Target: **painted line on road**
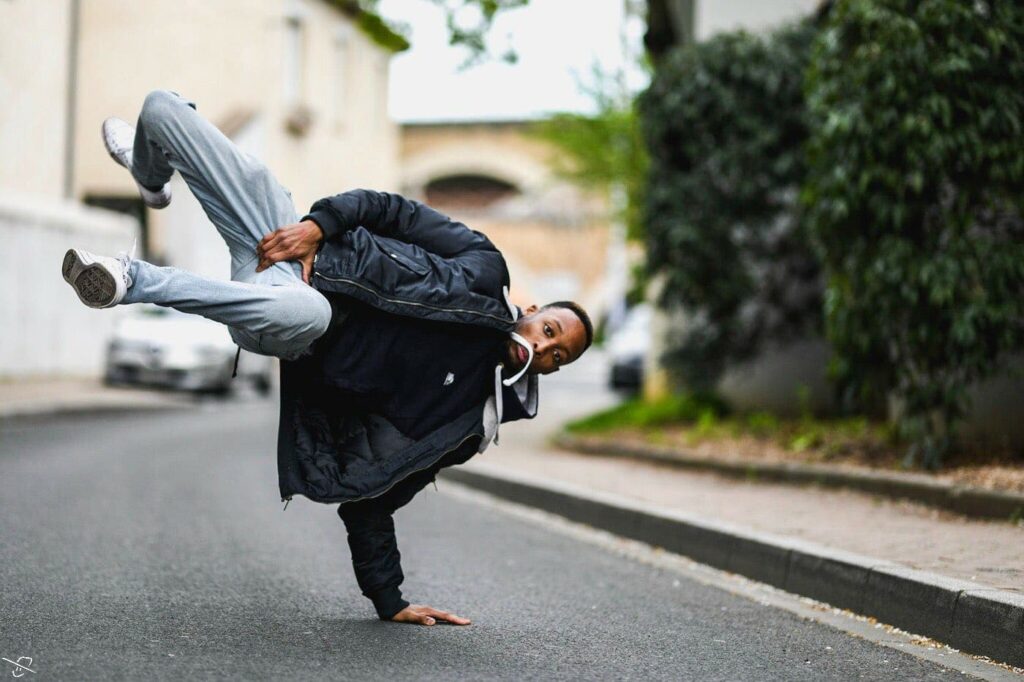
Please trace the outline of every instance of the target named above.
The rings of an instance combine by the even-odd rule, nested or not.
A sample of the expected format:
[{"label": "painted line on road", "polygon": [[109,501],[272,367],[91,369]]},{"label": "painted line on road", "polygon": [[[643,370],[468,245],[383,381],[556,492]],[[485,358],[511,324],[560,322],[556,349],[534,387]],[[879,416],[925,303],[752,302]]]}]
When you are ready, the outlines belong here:
[{"label": "painted line on road", "polygon": [[439,491],[462,501],[478,504],[498,510],[536,526],[585,542],[624,557],[674,572],[694,581],[720,589],[767,606],[785,610],[805,619],[822,624],[882,646],[905,653],[950,669],[985,680],[1019,682],[1024,678],[1024,670],[995,662],[986,657],[969,655],[933,640],[806,597],[802,597],[738,575],[719,570],[677,554],[566,519],[560,516],[499,498],[443,478]]}]

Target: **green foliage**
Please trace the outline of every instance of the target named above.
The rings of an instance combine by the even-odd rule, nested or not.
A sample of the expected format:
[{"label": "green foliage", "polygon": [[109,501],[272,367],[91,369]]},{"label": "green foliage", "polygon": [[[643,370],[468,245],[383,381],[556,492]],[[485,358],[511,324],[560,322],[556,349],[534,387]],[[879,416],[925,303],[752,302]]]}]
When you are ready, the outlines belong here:
[{"label": "green foliage", "polygon": [[753,357],[770,342],[783,342],[815,332],[821,327],[821,281],[819,260],[811,248],[797,199],[806,171],[803,146],[808,135],[802,82],[815,29],[808,23],[800,23],[764,37],[740,32],[721,34],[705,42],[676,49],[660,61],[653,82],[640,101],[644,128],[651,159],[646,207],[646,249],[650,274],[663,273],[666,283],[660,302],[664,307],[685,310],[686,322],[672,340],[665,360],[691,388],[711,388],[729,364]]},{"label": "green foliage", "polygon": [[596,65],[593,70],[593,82],[583,87],[594,103],[597,111],[593,114],[559,113],[534,125],[533,132],[559,152],[551,157],[551,166],[558,175],[585,188],[599,192],[611,198],[618,217],[627,226],[627,236],[638,239],[642,232],[642,207],[648,161],[634,99],[624,83],[624,74],[604,72]]},{"label": "green foliage", "polygon": [[[488,49],[487,36],[498,13],[527,5],[530,0],[430,0],[444,11],[450,46],[465,47],[468,55],[462,67],[471,66],[491,56]],[[399,21],[384,17],[377,11],[381,0],[327,0],[334,6],[354,19],[357,26],[366,36],[379,45],[394,52],[402,52],[410,47],[408,26]],[[518,59],[513,49],[499,56],[501,60],[512,63]]]},{"label": "green foliage", "polygon": [[710,419],[726,413],[726,406],[719,400],[709,395],[679,394],[653,401],[645,401],[641,399],[632,399],[614,407],[574,421],[565,426],[568,431],[577,433],[606,431],[626,427],[649,427],[668,424],[689,423]]},{"label": "green foliage", "polygon": [[767,442],[772,442],[793,452],[804,453],[811,460],[826,460],[856,452],[862,456],[883,455],[892,451],[895,441],[885,424],[870,422],[862,417],[834,419],[817,419],[808,414],[796,419],[784,419],[766,412],[730,415],[726,405],[713,396],[683,393],[654,401],[630,400],[610,409],[571,422],[565,427],[570,433],[600,435],[625,429],[640,430],[647,442],[670,446],[693,446],[702,442],[752,437]]},{"label": "green foliage", "polygon": [[408,49],[410,45],[407,36],[407,28],[387,21],[377,13],[377,6],[380,0],[328,0],[329,3],[340,11],[352,18],[359,30],[371,40],[382,47],[393,52],[400,52]]},{"label": "green foliage", "polygon": [[375,43],[393,52],[401,52],[409,49],[410,43],[405,33],[387,22],[378,14],[371,12],[360,12],[356,17],[356,22],[359,29]]},{"label": "green foliage", "polygon": [[747,415],[746,422],[746,427],[749,433],[759,437],[766,437],[776,432],[779,427],[779,419],[772,413],[762,411],[758,411]]},{"label": "green foliage", "polygon": [[808,106],[813,122],[809,176],[804,195],[811,227],[821,246],[827,273],[826,317],[828,334],[836,354],[832,369],[848,406],[864,409],[893,397],[898,408],[900,435],[913,443],[907,459],[936,468],[955,434],[954,427],[967,408],[966,386],[992,373],[1006,352],[1024,348],[1024,191],[1024,7],[1015,2],[943,0],[839,0],[816,44],[807,82]]},{"label": "green foliage", "polygon": [[[487,36],[498,13],[527,5],[530,0],[431,0],[437,5],[445,9],[450,45],[468,48],[469,54],[463,66],[470,66],[482,60],[488,53]],[[516,51],[509,49],[500,56],[501,60],[513,64],[518,60]],[[475,19],[466,24],[460,21],[460,16],[475,13]]]}]

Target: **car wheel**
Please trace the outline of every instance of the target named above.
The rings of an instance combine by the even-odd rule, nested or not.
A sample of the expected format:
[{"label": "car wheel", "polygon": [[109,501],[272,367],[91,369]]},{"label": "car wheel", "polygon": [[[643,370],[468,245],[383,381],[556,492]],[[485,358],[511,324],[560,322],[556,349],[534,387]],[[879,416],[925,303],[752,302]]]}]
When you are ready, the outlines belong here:
[{"label": "car wheel", "polygon": [[272,383],[268,375],[257,375],[253,381],[253,386],[257,393],[262,396],[267,396],[270,394],[272,387]]},{"label": "car wheel", "polygon": [[218,398],[227,398],[232,392],[233,387],[231,382],[229,381],[222,384],[211,386],[199,392]]}]

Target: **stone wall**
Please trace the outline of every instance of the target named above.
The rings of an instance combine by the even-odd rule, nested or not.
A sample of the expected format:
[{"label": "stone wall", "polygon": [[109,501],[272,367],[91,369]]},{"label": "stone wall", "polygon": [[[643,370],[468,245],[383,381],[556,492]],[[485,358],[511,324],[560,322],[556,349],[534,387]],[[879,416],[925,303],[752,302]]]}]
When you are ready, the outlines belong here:
[{"label": "stone wall", "polygon": [[[831,384],[827,381],[827,365],[830,353],[829,346],[822,338],[799,341],[786,346],[770,348],[755,360],[730,368],[717,388],[735,409],[744,412],[764,410],[787,416],[798,416],[802,409],[800,394],[806,390],[807,407],[818,414],[833,413],[837,406]],[[1024,356],[1006,360],[992,378],[974,385],[969,390],[971,406],[968,416],[960,426],[960,434],[980,446],[1002,450],[1009,448],[1024,449]]]}]

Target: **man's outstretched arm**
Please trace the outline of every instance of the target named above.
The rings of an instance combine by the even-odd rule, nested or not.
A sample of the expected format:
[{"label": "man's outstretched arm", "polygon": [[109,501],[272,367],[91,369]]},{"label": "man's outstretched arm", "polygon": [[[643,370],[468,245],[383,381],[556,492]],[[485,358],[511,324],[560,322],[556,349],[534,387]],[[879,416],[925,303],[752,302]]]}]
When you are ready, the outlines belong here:
[{"label": "man's outstretched arm", "polygon": [[439,620],[459,625],[469,625],[470,620],[424,605],[411,604],[402,597],[400,586],[404,578],[401,567],[393,520],[394,511],[405,504],[435,476],[430,470],[411,475],[381,497],[339,505],[338,512],[346,526],[355,574],[362,593],[372,600],[379,617],[384,620],[430,625]]}]

